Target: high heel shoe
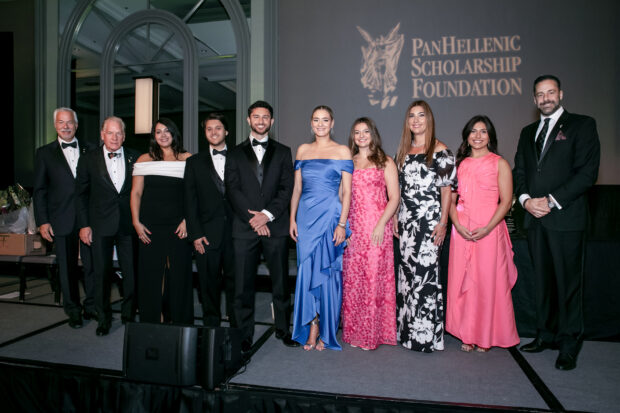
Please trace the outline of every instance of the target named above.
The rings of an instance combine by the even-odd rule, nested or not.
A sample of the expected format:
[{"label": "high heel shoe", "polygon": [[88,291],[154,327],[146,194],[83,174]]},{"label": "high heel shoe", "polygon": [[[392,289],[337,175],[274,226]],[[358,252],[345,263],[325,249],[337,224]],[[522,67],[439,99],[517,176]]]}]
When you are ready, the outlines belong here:
[{"label": "high heel shoe", "polygon": [[[319,321],[317,315],[310,323],[310,331],[308,339],[306,343],[303,347],[304,351],[309,351],[313,350],[318,347],[317,341],[320,339],[318,338],[319,332]],[[314,340],[312,337],[314,334]]]}]

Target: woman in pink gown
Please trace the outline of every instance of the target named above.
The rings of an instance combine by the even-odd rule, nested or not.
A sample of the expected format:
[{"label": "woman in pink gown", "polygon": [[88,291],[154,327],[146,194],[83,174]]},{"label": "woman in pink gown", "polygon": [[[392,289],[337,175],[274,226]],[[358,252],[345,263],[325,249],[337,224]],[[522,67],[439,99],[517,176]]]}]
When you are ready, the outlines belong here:
[{"label": "woman in pink gown", "polygon": [[454,193],[450,214],[453,225],[451,234],[447,296],[446,331],[462,340],[461,350],[469,352],[475,349],[481,352],[488,351],[492,347],[512,347],[520,342],[516,328],[511,293],[517,277],[517,271],[513,259],[512,244],[503,218],[511,206],[512,198],[512,175],[509,163],[497,154],[497,141],[494,126],[488,117],[479,115],[472,118],[465,126],[462,133],[463,142],[457,153],[457,165],[458,193]]},{"label": "woman in pink gown", "polygon": [[350,135],[349,144],[353,157],[354,167],[352,182],[352,195],[349,222],[352,233],[345,251],[343,261],[343,298],[342,309],[343,341],[366,350],[376,349],[380,344],[396,345],[396,305],[392,224],[392,218],[398,206],[399,198],[398,171],[394,162],[381,148],[381,138],[373,121],[368,118],[359,118],[353,124]]}]

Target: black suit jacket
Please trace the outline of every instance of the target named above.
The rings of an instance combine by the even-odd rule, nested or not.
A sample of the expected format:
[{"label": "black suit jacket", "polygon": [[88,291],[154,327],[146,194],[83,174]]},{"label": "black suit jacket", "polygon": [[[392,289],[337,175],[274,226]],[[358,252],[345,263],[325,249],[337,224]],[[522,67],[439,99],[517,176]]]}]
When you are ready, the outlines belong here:
[{"label": "black suit jacket", "polygon": [[294,183],[294,175],[291,152],[290,148],[270,138],[262,163],[262,181],[260,175],[260,168],[255,154],[248,139],[229,152],[226,163],[225,176],[226,191],[234,212],[233,227],[233,236],[240,238],[252,238],[257,236],[248,223],[252,216],[247,210],[261,211],[266,208],[274,217],[274,221],[267,223],[271,236],[287,236],[289,231],[289,205]]},{"label": "black suit jacket", "polygon": [[202,152],[187,158],[184,176],[185,210],[187,231],[191,242],[204,236],[209,241],[209,245],[204,248],[209,249],[215,249],[220,247],[225,231],[231,232],[233,212],[226,198],[224,182],[220,178],[215,169],[211,156],[208,152]]},{"label": "black suit jacket", "polygon": [[[35,171],[33,197],[35,218],[37,227],[47,223],[51,224],[54,234],[60,236],[66,236],[76,228],[76,203],[75,180],[58,140],[56,140],[37,149],[35,157]],[[83,143],[79,141],[80,158],[86,153],[88,148]]]},{"label": "black suit jacket", "polygon": [[[541,218],[541,224],[550,230],[569,231],[584,230],[587,223],[587,206],[586,191],[596,182],[600,160],[600,145],[595,120],[587,116],[563,112],[548,137],[539,162],[537,158],[535,146],[535,135],[540,121],[535,122],[522,129],[518,145],[513,173],[517,198],[526,193],[534,198],[552,195],[561,206],[561,210],[553,208],[550,213]],[[526,212],[524,224],[527,229],[535,217]]]},{"label": "black suit jacket", "polygon": [[77,170],[77,184],[76,188],[77,198],[78,224],[79,228],[91,227],[94,236],[130,235],[134,233],[130,208],[130,197],[133,166],[139,155],[136,151],[124,147],[125,173],[125,181],[119,194],[114,186],[107,170],[102,146],[90,151],[80,158]]}]

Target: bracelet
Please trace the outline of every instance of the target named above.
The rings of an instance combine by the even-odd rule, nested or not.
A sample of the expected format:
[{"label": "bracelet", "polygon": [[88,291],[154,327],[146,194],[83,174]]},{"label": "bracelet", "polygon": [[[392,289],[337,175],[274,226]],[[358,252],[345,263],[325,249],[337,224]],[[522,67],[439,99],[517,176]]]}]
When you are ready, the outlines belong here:
[{"label": "bracelet", "polygon": [[443,227],[446,227],[447,225],[447,223],[442,223],[440,222],[437,224]]},{"label": "bracelet", "polygon": [[338,224],[337,224],[339,227],[346,228],[346,223],[338,222]]}]

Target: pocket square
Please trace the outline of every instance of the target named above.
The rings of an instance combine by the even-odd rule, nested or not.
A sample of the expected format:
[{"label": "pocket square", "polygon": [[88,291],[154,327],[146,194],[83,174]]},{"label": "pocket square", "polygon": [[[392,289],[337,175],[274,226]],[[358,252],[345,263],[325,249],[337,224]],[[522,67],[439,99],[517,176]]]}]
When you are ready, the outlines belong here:
[{"label": "pocket square", "polygon": [[563,134],[562,130],[560,130],[557,135],[555,139],[555,141],[560,141],[565,140],[567,139],[565,135]]}]

